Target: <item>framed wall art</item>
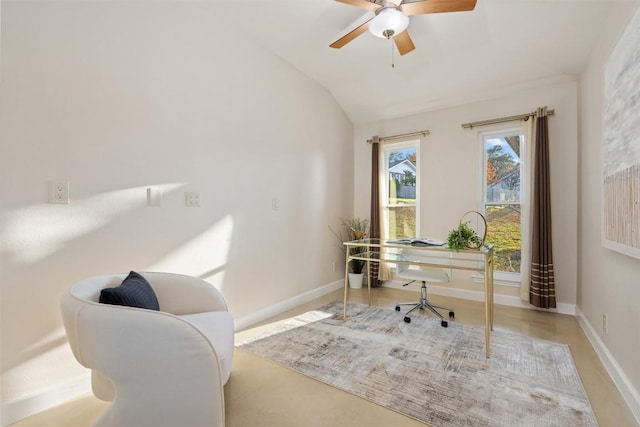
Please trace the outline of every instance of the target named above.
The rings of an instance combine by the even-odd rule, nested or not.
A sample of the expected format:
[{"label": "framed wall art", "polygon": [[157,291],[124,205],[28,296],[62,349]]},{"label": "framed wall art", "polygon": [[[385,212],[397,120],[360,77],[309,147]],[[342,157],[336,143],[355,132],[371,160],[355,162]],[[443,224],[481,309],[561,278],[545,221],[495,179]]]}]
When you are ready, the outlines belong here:
[{"label": "framed wall art", "polygon": [[620,38],[605,66],[602,160],[603,182],[603,210],[602,233],[603,246],[640,259],[640,50],[640,9],[638,9]]}]

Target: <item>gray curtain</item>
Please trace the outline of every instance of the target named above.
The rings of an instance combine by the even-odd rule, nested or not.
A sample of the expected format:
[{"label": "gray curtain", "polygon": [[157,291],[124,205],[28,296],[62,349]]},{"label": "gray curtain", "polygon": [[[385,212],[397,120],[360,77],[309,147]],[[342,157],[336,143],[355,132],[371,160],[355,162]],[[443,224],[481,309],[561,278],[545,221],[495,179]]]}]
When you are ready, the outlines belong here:
[{"label": "gray curtain", "polygon": [[[374,135],[371,145],[372,149],[371,176],[371,195],[370,218],[369,223],[370,225],[369,238],[381,238],[380,231],[381,227],[380,218],[380,200],[379,177],[379,137]],[[379,278],[379,262],[370,262],[370,270],[368,274],[369,283],[374,287],[380,286],[382,282]]]},{"label": "gray curtain", "polygon": [[537,110],[535,139],[534,176],[532,210],[531,220],[532,226],[531,277],[530,281],[529,302],[536,307],[545,308],[556,308],[556,301],[552,247],[550,178],[549,169],[549,145],[547,109],[544,107]]}]

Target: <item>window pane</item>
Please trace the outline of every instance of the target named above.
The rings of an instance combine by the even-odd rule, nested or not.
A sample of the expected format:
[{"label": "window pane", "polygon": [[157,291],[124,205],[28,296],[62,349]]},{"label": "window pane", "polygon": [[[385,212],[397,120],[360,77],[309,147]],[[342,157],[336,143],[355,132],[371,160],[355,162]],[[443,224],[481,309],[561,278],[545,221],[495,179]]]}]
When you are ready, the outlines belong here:
[{"label": "window pane", "polygon": [[485,138],[486,162],[486,203],[520,203],[520,137],[516,133],[515,135],[505,135],[497,137]]},{"label": "window pane", "polygon": [[388,196],[387,205],[410,204],[415,206],[416,198],[417,152],[415,148],[391,150],[386,154],[388,175],[387,179],[388,185]]},{"label": "window pane", "polygon": [[401,207],[391,207],[388,209],[389,215],[389,239],[395,239],[411,237],[416,236],[416,206],[403,206]]},{"label": "window pane", "polygon": [[385,161],[387,193],[388,197],[385,203],[387,222],[387,236],[391,239],[395,239],[416,236],[417,195],[416,190],[418,169],[417,160],[417,147],[413,144],[394,148],[389,147],[385,149]]},{"label": "window pane", "polygon": [[494,245],[494,270],[520,273],[521,253],[521,222],[520,205],[514,204],[505,204],[503,205],[486,206],[487,222],[487,243]]}]

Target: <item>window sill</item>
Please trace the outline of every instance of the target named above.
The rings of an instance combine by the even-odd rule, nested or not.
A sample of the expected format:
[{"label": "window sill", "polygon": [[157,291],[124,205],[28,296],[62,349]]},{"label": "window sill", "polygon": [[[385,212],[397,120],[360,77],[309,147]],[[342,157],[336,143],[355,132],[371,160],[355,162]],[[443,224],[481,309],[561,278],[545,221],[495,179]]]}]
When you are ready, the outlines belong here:
[{"label": "window sill", "polygon": [[[521,277],[519,273],[499,272],[494,272],[494,285],[509,287],[520,288],[521,284]],[[476,273],[477,274],[473,274],[472,279],[475,283],[484,283],[484,275]]]}]

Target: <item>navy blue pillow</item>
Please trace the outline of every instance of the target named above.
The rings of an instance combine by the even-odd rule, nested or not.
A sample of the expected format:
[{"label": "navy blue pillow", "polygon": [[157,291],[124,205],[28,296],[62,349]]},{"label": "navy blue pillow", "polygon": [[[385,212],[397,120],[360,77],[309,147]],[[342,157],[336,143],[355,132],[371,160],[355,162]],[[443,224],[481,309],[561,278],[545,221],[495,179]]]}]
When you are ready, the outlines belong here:
[{"label": "navy blue pillow", "polygon": [[106,304],[128,306],[159,311],[159,304],[155,293],[147,280],[137,272],[131,271],[119,287],[101,289],[99,302]]}]

